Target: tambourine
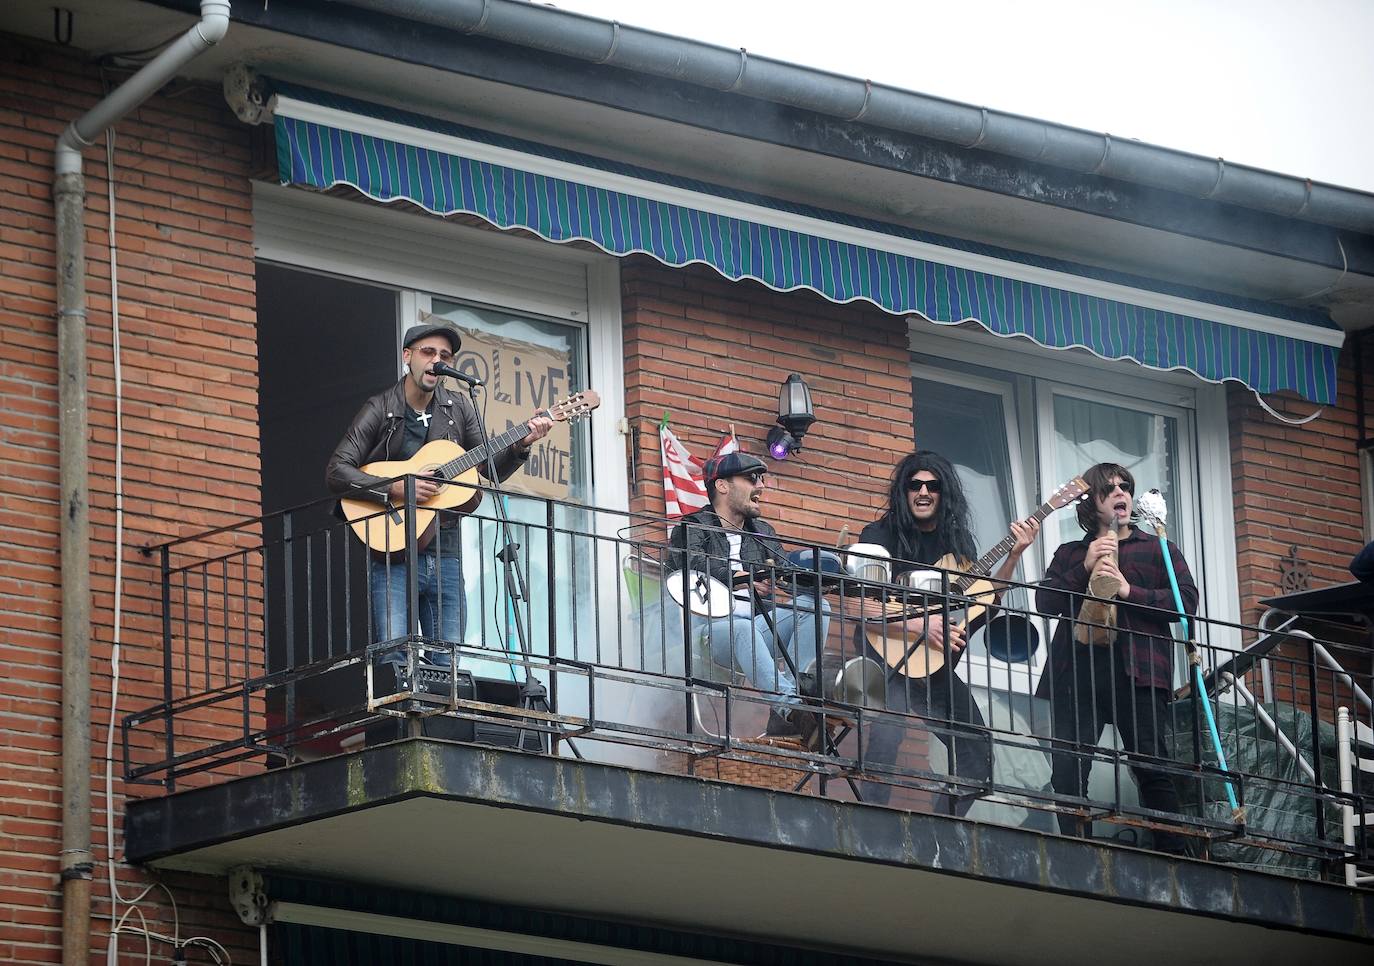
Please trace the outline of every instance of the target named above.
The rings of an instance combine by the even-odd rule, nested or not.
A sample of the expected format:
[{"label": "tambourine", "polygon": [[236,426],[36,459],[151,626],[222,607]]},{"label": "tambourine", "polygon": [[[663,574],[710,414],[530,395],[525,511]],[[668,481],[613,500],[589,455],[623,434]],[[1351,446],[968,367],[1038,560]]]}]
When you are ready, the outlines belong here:
[{"label": "tambourine", "polygon": [[664,580],[664,585],[671,599],[697,616],[712,619],[727,617],[733,612],[734,598],[729,588],[720,581],[703,572],[679,570],[669,574]]}]

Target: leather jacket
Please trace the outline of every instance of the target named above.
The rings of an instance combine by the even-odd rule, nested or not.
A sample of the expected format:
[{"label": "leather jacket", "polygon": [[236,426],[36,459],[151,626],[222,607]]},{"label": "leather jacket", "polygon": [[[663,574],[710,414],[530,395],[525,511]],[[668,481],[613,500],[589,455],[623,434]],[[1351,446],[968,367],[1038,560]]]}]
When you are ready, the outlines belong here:
[{"label": "leather jacket", "polygon": [[[362,472],[359,467],[377,461],[398,459],[404,434],[404,419],[408,407],[402,378],[392,387],[368,399],[358,412],[337,446],[326,467],[326,484],[331,494],[372,500],[379,503],[386,502],[386,479]],[[433,412],[427,431],[426,442],[442,439],[451,440],[469,451],[480,446],[484,439],[479,416],[467,398],[450,392],[441,384],[435,388]],[[496,454],[495,465],[500,480],[506,480],[528,459],[528,452],[517,443]],[[486,465],[484,461],[477,469],[486,477]]]},{"label": "leather jacket", "polygon": [[[682,518],[670,535],[669,567],[674,570],[691,570],[708,573],[728,586],[732,578],[728,536],[721,519],[710,506]],[[764,569],[771,563],[785,565],[788,559],[774,529],[760,517],[746,521],[741,531],[740,564],[744,570]]]}]

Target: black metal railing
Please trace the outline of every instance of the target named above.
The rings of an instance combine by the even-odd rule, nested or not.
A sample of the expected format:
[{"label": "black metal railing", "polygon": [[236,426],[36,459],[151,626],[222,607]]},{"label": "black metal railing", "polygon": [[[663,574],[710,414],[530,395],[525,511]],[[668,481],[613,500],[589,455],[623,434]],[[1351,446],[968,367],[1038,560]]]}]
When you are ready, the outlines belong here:
[{"label": "black metal railing", "polygon": [[[935,571],[925,587],[892,581],[884,561],[807,545],[723,560],[731,534],[673,540],[669,521],[571,503],[510,495],[510,538],[492,513],[491,496],[466,517],[441,512],[436,533],[422,552],[413,539],[392,558],[368,550],[355,532],[379,526],[387,511],[347,523],[333,519],[324,500],[154,548],[161,570],[162,696],[122,722],[125,778],[174,788],[353,749],[407,733],[490,741],[545,752],[729,779],[729,762],[763,765],[774,786],[1074,834],[1103,836],[1316,876],[1372,855],[1369,841],[1342,842],[1342,807],[1367,812],[1368,784],[1342,792],[1334,727],[1338,706],[1353,710],[1356,741],[1370,737],[1371,649],[1334,628],[1281,620],[1270,630],[1194,616],[1191,647],[1147,633],[1127,644],[1049,646],[1055,616],[1035,610],[1035,584],[998,583],[995,601],[957,572]],[[961,653],[921,635],[922,623],[956,622],[970,604],[991,605]],[[1131,649],[1156,647],[1167,653],[1169,688],[1141,686]],[[1194,654],[1208,700],[1201,702],[1189,654]],[[1143,612],[1178,631],[1172,611]]]}]

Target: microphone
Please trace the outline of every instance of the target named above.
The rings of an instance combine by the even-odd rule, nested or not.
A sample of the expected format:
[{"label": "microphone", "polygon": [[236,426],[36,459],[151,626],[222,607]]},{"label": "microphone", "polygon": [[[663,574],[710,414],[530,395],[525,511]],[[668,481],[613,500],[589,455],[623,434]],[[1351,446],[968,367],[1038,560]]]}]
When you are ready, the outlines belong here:
[{"label": "microphone", "polygon": [[430,368],[431,374],[438,376],[446,376],[456,379],[474,387],[480,387],[484,385],[483,381],[473,376],[467,374],[445,363],[436,361]]}]

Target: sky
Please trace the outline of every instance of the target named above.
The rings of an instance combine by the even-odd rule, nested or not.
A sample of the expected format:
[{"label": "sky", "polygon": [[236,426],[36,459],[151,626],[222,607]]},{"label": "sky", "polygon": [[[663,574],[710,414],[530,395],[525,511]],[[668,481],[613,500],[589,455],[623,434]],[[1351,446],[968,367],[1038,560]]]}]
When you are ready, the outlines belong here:
[{"label": "sky", "polygon": [[968,103],[1357,189],[1374,191],[1374,0],[942,0],[556,0],[552,6],[830,71]]}]

